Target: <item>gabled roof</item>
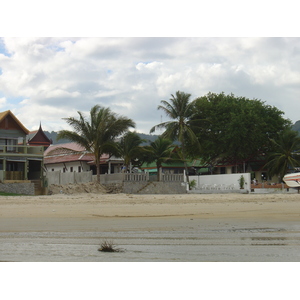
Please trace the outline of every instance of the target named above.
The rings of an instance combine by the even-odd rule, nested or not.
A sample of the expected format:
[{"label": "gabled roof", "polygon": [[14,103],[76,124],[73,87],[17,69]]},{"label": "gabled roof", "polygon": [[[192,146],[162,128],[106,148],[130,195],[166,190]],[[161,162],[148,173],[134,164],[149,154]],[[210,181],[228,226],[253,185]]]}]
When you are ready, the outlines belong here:
[{"label": "gabled roof", "polygon": [[0,123],[4,121],[6,118],[10,116],[20,128],[26,135],[29,134],[29,130],[22,124],[10,110],[6,110],[8,111],[0,112]]}]

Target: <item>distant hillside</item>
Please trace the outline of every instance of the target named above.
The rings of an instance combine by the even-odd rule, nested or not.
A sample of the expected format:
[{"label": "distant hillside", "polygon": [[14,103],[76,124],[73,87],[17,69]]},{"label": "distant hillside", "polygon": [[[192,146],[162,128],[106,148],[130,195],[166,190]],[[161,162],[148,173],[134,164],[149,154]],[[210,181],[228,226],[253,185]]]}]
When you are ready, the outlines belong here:
[{"label": "distant hillside", "polygon": [[300,134],[300,120],[296,122],[292,127],[293,130],[298,132],[299,136]]},{"label": "distant hillside", "polygon": [[[44,131],[44,132],[49,139],[52,139],[53,143],[53,144],[57,144],[68,143],[72,141],[65,139],[57,140],[57,134],[59,133],[52,131],[53,132]],[[140,133],[137,134],[143,139],[147,141],[146,143],[142,144],[143,145],[149,144],[149,140],[151,142],[155,140],[158,136],[159,135],[151,135]]]}]

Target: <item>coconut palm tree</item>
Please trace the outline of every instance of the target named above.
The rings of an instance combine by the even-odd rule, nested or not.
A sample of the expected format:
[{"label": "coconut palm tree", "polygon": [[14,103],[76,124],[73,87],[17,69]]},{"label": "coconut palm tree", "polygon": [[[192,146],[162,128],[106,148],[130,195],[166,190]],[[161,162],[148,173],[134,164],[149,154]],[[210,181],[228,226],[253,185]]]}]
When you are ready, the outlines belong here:
[{"label": "coconut palm tree", "polygon": [[131,171],[131,167],[130,167],[135,160],[140,160],[144,149],[141,145],[146,140],[143,140],[136,132],[132,132],[128,131],[123,137],[121,137],[120,141],[115,144],[113,148],[112,153],[117,157],[123,158],[124,162],[125,169]]},{"label": "coconut palm tree", "polygon": [[300,167],[300,138],[297,132],[290,129],[286,129],[281,132],[276,140],[272,139],[271,140],[275,148],[275,150],[269,154],[267,164],[265,165],[268,169],[269,176],[279,175],[281,180],[288,171],[289,167],[290,168]]},{"label": "coconut palm tree", "polygon": [[163,99],[157,109],[163,110],[165,113],[171,120],[156,125],[151,128],[150,133],[152,133],[158,129],[165,129],[164,134],[163,132],[162,137],[171,139],[173,141],[177,140],[180,142],[182,151],[182,158],[184,162],[187,179],[189,183],[187,164],[186,163],[186,146],[187,142],[195,147],[200,148],[200,144],[195,134],[194,130],[197,129],[193,126],[194,122],[196,125],[198,120],[192,120],[194,113],[194,101],[190,102],[191,94],[185,93],[180,91],[176,91],[175,97],[172,93],[169,102]]},{"label": "coconut palm tree", "polygon": [[157,171],[157,180],[160,181],[160,167],[161,169],[163,163],[171,163],[172,161],[176,161],[176,153],[173,151],[175,147],[172,142],[171,140],[163,138],[162,136],[159,136],[156,140],[150,143],[150,145],[144,147],[146,155],[145,161],[148,163],[154,162],[156,163]]},{"label": "coconut palm tree", "polygon": [[84,147],[88,151],[92,152],[94,154],[97,173],[97,182],[100,182],[100,158],[102,154],[109,153],[112,146],[115,142],[115,138],[116,138],[125,132],[131,127],[135,127],[135,123],[130,119],[123,116],[119,116],[113,112],[109,108],[105,108],[98,105],[91,107],[89,119],[86,118],[82,113],[78,111],[79,117],[78,119],[73,117],[63,118],[75,131],[61,130],[58,134],[57,138],[60,139],[65,138],[77,143]]}]

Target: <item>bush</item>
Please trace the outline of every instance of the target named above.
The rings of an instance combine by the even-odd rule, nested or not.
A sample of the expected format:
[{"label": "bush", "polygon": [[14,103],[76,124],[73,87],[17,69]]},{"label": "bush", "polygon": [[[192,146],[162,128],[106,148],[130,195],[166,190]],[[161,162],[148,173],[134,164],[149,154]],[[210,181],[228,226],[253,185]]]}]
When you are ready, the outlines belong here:
[{"label": "bush", "polygon": [[114,245],[113,241],[109,241],[105,240],[101,243],[100,249],[99,247],[98,251],[105,252],[123,252],[123,250],[119,248],[115,248],[117,247]]}]

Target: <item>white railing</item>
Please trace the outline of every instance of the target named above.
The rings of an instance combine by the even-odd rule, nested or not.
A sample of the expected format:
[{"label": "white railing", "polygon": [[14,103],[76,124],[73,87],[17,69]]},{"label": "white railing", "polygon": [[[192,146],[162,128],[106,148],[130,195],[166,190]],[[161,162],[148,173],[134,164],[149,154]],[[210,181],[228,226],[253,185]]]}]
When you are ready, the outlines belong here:
[{"label": "white railing", "polygon": [[179,181],[183,182],[184,180],[184,174],[170,174],[166,173],[164,174],[163,172],[162,177],[162,181],[163,181],[167,182],[166,181],[170,182]]},{"label": "white railing", "polygon": [[125,173],[124,180],[125,181],[148,181],[149,179],[149,173]]}]

